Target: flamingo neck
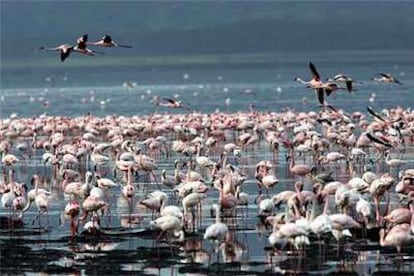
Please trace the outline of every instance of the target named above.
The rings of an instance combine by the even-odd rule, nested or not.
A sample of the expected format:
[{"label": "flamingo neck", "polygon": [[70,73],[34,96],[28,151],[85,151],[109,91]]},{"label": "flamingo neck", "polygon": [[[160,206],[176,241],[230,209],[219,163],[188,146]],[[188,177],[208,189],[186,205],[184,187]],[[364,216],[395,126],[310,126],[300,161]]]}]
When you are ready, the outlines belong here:
[{"label": "flamingo neck", "polygon": [[216,207],[216,223],[220,223],[220,205],[218,204],[214,207]]},{"label": "flamingo neck", "polygon": [[329,203],[329,199],[328,201],[329,197],[328,196],[324,196],[324,200],[325,202],[323,210],[323,213],[321,214],[327,215],[328,211]]},{"label": "flamingo neck", "polygon": [[222,166],[220,167],[224,168],[226,167],[226,166],[228,155],[228,154],[227,152],[224,156],[223,160],[222,161]]},{"label": "flamingo neck", "polygon": [[291,159],[289,165],[290,169],[292,169],[295,165],[294,154],[293,145],[292,148],[290,152],[290,155]]},{"label": "flamingo neck", "polygon": [[307,212],[307,214],[306,219],[310,222],[311,222],[315,219],[316,215],[316,207],[317,201],[314,199],[312,202],[312,208],[310,212],[311,213]]},{"label": "flamingo neck", "polygon": [[127,185],[132,185],[132,168],[130,165],[128,168],[127,183]]},{"label": "flamingo neck", "polygon": [[166,201],[168,201],[164,198],[162,198],[161,201],[160,212],[164,209],[166,205]]},{"label": "flamingo neck", "polygon": [[301,83],[305,85],[309,85],[309,82],[307,82],[298,77],[294,79],[296,80],[296,81]]}]

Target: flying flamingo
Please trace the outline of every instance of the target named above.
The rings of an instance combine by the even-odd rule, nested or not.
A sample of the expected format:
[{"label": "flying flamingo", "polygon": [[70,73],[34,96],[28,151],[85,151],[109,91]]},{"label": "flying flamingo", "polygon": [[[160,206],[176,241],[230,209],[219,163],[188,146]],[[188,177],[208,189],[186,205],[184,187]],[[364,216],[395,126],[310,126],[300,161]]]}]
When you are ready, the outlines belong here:
[{"label": "flying flamingo", "polygon": [[315,66],[311,61],[309,65],[310,70],[312,74],[312,78],[311,80],[307,82],[302,80],[301,78],[297,77],[294,80],[299,82],[305,85],[310,88],[315,89],[319,103],[322,105],[325,105],[324,95],[324,91],[323,86],[322,88],[323,83],[321,80],[320,76]]},{"label": "flying flamingo", "polygon": [[111,37],[111,36],[107,34],[103,36],[101,40],[94,42],[88,42],[85,44],[92,45],[93,45],[105,47],[119,47],[128,48],[132,48],[132,46],[120,44],[116,43]]},{"label": "flying flamingo", "polygon": [[348,92],[351,92],[356,90],[352,88],[354,87],[353,86],[354,80],[350,77],[346,75],[342,74],[337,74],[332,78],[328,78],[327,81],[330,82],[334,82],[332,81],[339,82],[344,82],[346,85]]},{"label": "flying flamingo", "polygon": [[400,85],[404,85],[402,83],[390,74],[388,73],[378,73],[379,77],[376,77],[372,78],[372,81],[387,83],[395,83]]},{"label": "flying flamingo", "polygon": [[39,48],[39,50],[54,51],[58,51],[60,54],[60,59],[62,62],[66,60],[65,59],[69,57],[70,53],[73,51],[74,47],[68,44],[61,44],[61,45],[51,48],[53,47],[45,47],[43,46]]}]

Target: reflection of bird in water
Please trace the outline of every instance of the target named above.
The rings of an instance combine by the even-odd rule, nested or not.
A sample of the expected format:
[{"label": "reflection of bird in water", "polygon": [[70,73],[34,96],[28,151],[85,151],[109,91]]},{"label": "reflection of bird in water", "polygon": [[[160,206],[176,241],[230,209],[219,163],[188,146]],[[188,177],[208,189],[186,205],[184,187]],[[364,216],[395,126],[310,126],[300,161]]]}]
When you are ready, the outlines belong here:
[{"label": "reflection of bird in water", "polygon": [[91,217],[91,220],[90,220],[84,224],[83,229],[85,230],[84,233],[85,234],[92,235],[94,236],[100,234],[101,231],[100,230],[99,217],[94,215],[94,216]]},{"label": "reflection of bird in water", "polygon": [[245,246],[236,240],[232,238],[232,233],[229,232],[226,237],[226,239],[220,246],[222,256],[225,263],[230,263],[241,262],[242,260],[243,255],[246,251],[246,250]]},{"label": "reflection of bird in water", "polygon": [[115,250],[119,245],[119,243],[115,242],[98,242],[96,243],[85,243],[84,246],[85,250],[90,251],[97,251],[95,252],[107,251],[107,252]]},{"label": "reflection of bird in water", "polygon": [[184,245],[184,250],[186,254],[187,259],[183,261],[190,263],[195,263],[204,264],[208,262],[209,256],[208,252],[207,251],[203,249],[203,241],[196,238],[187,238]]}]

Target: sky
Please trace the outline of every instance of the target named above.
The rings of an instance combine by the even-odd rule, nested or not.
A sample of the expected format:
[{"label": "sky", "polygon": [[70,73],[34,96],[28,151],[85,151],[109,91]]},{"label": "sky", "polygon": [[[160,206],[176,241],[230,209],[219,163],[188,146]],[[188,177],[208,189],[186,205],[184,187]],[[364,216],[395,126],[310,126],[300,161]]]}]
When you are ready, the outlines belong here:
[{"label": "sky", "polygon": [[65,43],[74,44],[80,35],[87,33],[90,40],[98,40],[105,34],[109,34],[120,43],[133,45],[133,51],[120,51],[118,55],[129,55],[144,56],[256,53],[283,51],[389,50],[412,50],[414,41],[413,31],[414,21],[414,2],[388,1],[247,1],[209,1],[205,2],[183,1],[28,1],[1,0],[1,60],[40,58],[38,47],[43,46],[55,46]]}]

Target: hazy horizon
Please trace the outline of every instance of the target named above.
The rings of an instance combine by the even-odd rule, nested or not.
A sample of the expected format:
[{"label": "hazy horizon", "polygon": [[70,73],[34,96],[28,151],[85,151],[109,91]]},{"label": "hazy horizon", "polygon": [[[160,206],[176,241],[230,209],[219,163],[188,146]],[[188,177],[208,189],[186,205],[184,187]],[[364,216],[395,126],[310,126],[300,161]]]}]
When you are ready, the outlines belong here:
[{"label": "hazy horizon", "polygon": [[39,53],[38,48],[45,45],[56,46],[65,43],[74,44],[79,36],[88,32],[91,41],[98,40],[107,33],[120,42],[133,45],[133,49],[117,49],[115,56],[163,56],[216,55],[304,51],[312,52],[323,51],[413,50],[414,3],[406,2],[387,2],[353,1],[331,2],[200,2],[137,2],[131,1],[111,2],[81,2],[75,1],[63,2],[41,1],[1,1],[1,57],[2,61],[40,59],[52,56]]}]

